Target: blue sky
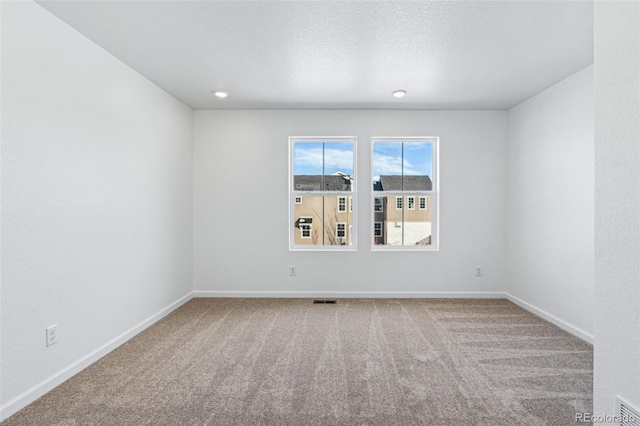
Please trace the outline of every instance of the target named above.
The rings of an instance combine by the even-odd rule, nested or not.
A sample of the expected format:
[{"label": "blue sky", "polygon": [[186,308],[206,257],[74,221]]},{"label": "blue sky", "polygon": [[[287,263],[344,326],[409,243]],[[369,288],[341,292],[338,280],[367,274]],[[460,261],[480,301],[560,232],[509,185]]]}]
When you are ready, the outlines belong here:
[{"label": "blue sky", "polygon": [[431,143],[425,142],[375,142],[373,148],[373,180],[379,180],[380,175],[427,175],[432,178],[433,151]]},{"label": "blue sky", "polygon": [[339,171],[353,176],[354,155],[353,157],[354,144],[350,142],[298,142],[294,144],[294,175],[319,175],[323,174],[323,162],[324,164],[324,175],[330,175]]},{"label": "blue sky", "polygon": [[[432,178],[433,150],[432,144],[427,142],[375,142],[373,148],[373,180],[379,180],[379,175],[427,175]],[[296,142],[294,146],[294,175],[330,175],[338,171],[348,174],[353,175],[354,155],[353,157],[354,144],[350,142]]]}]

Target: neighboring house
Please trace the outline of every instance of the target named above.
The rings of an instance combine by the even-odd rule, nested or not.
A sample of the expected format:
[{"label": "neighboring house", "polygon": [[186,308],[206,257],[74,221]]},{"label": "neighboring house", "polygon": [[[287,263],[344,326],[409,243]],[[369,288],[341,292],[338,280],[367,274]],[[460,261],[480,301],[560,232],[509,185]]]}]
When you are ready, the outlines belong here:
[{"label": "neighboring house", "polygon": [[335,195],[314,195],[313,191],[352,191],[353,177],[340,172],[330,175],[294,175],[294,191],[312,191],[301,195],[296,195],[294,200],[295,240],[295,245],[352,245],[352,197],[348,193]]},{"label": "neighboring house", "polygon": [[413,194],[409,191],[432,191],[432,182],[428,175],[415,176],[382,175],[379,181],[373,181],[373,191],[402,192],[397,194],[374,198],[374,244],[379,245],[431,245],[431,223],[432,201],[431,196],[417,192]]},{"label": "neighboring house", "polygon": [[[352,245],[352,198],[348,193],[335,195],[321,195],[320,191],[351,191],[353,183],[351,176],[339,172],[332,175],[294,175],[294,191],[309,191],[308,193],[295,195],[294,204],[294,220],[295,232],[294,241],[296,245]],[[431,245],[431,221],[432,201],[431,196],[418,191],[431,191],[432,182],[429,176],[405,176],[385,175],[380,177],[380,181],[373,182],[374,191],[403,192],[399,194],[376,197],[374,201],[374,244],[391,245]]]}]

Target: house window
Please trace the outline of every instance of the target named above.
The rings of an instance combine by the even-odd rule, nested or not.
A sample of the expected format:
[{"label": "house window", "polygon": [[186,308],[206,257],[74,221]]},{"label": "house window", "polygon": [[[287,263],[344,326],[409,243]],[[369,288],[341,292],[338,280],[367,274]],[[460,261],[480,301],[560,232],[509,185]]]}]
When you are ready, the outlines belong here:
[{"label": "house window", "polygon": [[346,212],[346,197],[338,197],[338,211],[341,212]]},{"label": "house window", "polygon": [[407,208],[410,210],[414,210],[415,208],[415,197],[409,196],[411,197],[407,197]]},{"label": "house window", "polygon": [[354,250],[351,235],[347,236],[347,226],[357,232],[355,218],[352,213],[352,200],[355,195],[355,167],[356,139],[345,137],[289,137],[290,167],[290,183],[289,244],[290,250]]},{"label": "house window", "polygon": [[311,237],[312,232],[311,229],[311,224],[301,224],[300,227],[301,238],[306,239],[312,238]]},{"label": "house window", "polygon": [[[374,207],[372,220],[374,227],[371,241],[373,250],[438,250],[438,244],[438,160],[438,138],[433,137],[417,138],[372,138],[372,200]],[[384,204],[386,200],[395,204],[396,209],[389,209],[382,215],[378,215],[378,207]],[[416,210],[416,200],[418,205]]]},{"label": "house window", "polygon": [[396,197],[396,210],[402,210],[403,206],[403,197]]},{"label": "house window", "polygon": [[383,198],[374,198],[374,212],[382,213],[384,209],[383,204]]}]

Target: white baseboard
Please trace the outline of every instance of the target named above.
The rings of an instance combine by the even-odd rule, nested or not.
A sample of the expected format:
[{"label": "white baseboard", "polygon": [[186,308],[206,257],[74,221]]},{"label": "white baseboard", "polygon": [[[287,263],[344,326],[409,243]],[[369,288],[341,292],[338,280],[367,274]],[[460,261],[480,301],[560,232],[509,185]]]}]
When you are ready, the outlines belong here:
[{"label": "white baseboard", "polygon": [[505,298],[504,292],[407,292],[393,292],[383,291],[361,292],[337,291],[233,291],[196,291],[193,292],[193,297],[234,298]]},{"label": "white baseboard", "polygon": [[0,407],[0,421],[4,420],[81,371],[158,321],[193,298],[193,293],[189,293],[158,312],[149,317],[130,329],[61,370],[12,399]]},{"label": "white baseboard", "polygon": [[508,293],[504,293],[505,297],[509,300],[528,311],[548,321],[562,329],[587,342],[593,345],[594,339],[593,334],[591,334],[543,310]]}]

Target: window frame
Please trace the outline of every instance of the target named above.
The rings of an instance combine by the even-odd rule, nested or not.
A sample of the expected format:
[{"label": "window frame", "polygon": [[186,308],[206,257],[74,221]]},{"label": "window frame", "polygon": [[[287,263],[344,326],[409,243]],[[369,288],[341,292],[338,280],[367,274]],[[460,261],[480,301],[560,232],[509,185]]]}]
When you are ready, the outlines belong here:
[{"label": "window frame", "polygon": [[[371,196],[370,200],[373,205],[371,209],[371,223],[380,222],[375,220],[375,215],[380,212],[375,212],[375,198],[386,198],[394,197],[397,209],[397,200],[406,196],[414,197],[414,210],[416,210],[416,200],[418,205],[418,210],[426,210],[430,207],[427,198],[431,196],[431,245],[375,245],[375,239],[380,237],[375,235],[375,225],[371,229],[370,242],[372,251],[439,251],[440,234],[439,229],[440,218],[439,213],[440,198],[439,181],[439,148],[440,138],[435,136],[413,137],[371,137],[370,158],[371,174],[369,178],[369,185]],[[432,184],[430,191],[401,190],[397,191],[375,191],[373,183],[374,171],[374,147],[376,142],[417,143],[430,143],[432,147],[432,168],[430,177]],[[424,196],[425,208],[420,208],[420,200]],[[402,209],[409,205],[402,200]],[[401,161],[404,163],[404,156]]]},{"label": "window frame", "polygon": [[[300,225],[300,238],[303,239],[311,239],[312,237],[313,228],[312,226],[312,222],[308,223],[307,223]],[[308,228],[309,232],[309,236],[305,237],[304,235],[304,231],[303,226]],[[311,217],[305,216],[301,216],[300,219],[304,218],[307,219],[312,219]]]},{"label": "window frame", "polygon": [[[358,180],[357,169],[357,137],[353,136],[290,136],[288,145],[289,167],[289,219],[288,223],[289,231],[289,251],[357,251],[357,206],[352,205],[357,193]],[[294,186],[294,147],[297,142],[320,143],[350,143],[353,148],[353,165],[351,191],[330,191],[296,190]],[[336,222],[333,232],[336,236],[337,223],[345,223],[344,234],[348,244],[342,245],[330,245],[296,244],[296,234],[297,230],[294,225],[296,220],[295,213],[295,197],[303,197],[308,196],[326,197],[336,197],[336,212],[342,214],[346,213],[350,215],[350,222]],[[338,211],[337,196],[345,198],[345,211]],[[324,221],[318,225],[321,232],[325,232]],[[346,203],[350,204],[349,208],[346,207]],[[349,227],[349,233],[347,229],[347,223]]]},{"label": "window frame", "polygon": [[[374,213],[384,213],[384,197],[375,197],[374,200]],[[380,209],[381,210],[376,210],[376,200],[380,200],[380,205],[379,203]]]},{"label": "window frame", "polygon": [[[340,213],[346,213],[347,211],[347,201],[348,197],[344,196],[338,196],[337,199],[337,211]],[[341,201],[343,201],[343,202],[341,205]],[[341,207],[342,205],[343,209],[341,209]]]},{"label": "window frame", "polygon": [[[427,197],[425,196],[420,196],[418,197],[419,201],[418,202],[419,210],[426,210],[427,208]],[[422,204],[424,200],[424,207],[422,207]]]},{"label": "window frame", "polygon": [[407,210],[415,210],[415,196],[407,196]]},{"label": "window frame", "polygon": [[[383,222],[379,221],[374,221],[374,238],[377,237],[382,237],[383,235]],[[376,235],[376,225],[380,225],[380,227],[379,231],[380,231],[379,235]]]},{"label": "window frame", "polygon": [[[337,222],[336,224],[335,233],[335,237],[336,239],[341,238],[347,239],[347,222]],[[343,237],[339,236],[340,228],[340,226],[342,226],[342,231],[344,235],[342,236]]]}]

